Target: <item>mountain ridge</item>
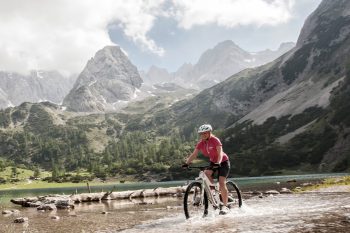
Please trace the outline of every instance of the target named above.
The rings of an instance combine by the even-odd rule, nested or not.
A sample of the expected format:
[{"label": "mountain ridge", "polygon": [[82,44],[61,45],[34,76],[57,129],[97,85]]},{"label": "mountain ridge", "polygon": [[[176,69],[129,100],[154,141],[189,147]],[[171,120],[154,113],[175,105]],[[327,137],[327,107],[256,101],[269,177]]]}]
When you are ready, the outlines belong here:
[{"label": "mountain ridge", "polygon": [[0,71],[0,108],[5,108],[13,106],[19,105],[24,102],[30,101],[33,102],[50,101],[54,103],[60,104],[65,96],[69,91],[71,89],[76,78],[74,75],[68,77],[62,76],[59,72],[55,71],[39,71],[33,71],[28,75],[24,75],[13,72],[8,72]]},{"label": "mountain ridge", "polygon": [[167,72],[164,68],[159,68],[155,66],[152,66],[149,71],[143,75],[143,80],[147,83],[151,83],[174,82],[185,87],[189,87],[200,90],[213,86],[239,71],[264,64],[270,62],[289,50],[294,47],[294,43],[290,42],[282,43],[276,51],[266,50],[252,53],[246,51],[241,48],[231,40],[226,40],[219,43],[214,47],[203,52],[196,64],[185,63],[176,71],[172,73]]}]

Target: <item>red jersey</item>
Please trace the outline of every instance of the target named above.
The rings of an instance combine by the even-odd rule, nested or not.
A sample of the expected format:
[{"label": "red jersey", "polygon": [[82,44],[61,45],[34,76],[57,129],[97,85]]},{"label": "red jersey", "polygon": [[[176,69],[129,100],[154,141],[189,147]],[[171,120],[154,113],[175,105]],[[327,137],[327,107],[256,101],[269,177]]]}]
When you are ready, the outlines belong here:
[{"label": "red jersey", "polygon": [[[211,162],[216,163],[218,162],[218,153],[216,147],[218,146],[222,146],[222,144],[218,138],[214,136],[212,136],[207,140],[202,140],[197,143],[196,148],[197,149],[201,151],[204,156],[209,157]],[[222,162],[229,160],[227,154],[223,152]]]}]

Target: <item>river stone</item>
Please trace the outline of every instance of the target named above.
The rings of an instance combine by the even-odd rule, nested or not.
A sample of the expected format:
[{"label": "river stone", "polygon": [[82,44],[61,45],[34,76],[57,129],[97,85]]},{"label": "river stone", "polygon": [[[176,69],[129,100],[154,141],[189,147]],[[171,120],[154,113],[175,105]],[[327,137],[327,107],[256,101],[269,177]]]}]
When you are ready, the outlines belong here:
[{"label": "river stone", "polygon": [[12,214],[16,214],[20,213],[20,211],[16,209],[11,209],[13,210],[4,210],[2,213],[2,214],[7,215]]},{"label": "river stone", "polygon": [[55,204],[58,209],[70,209],[70,208],[74,209],[74,202],[71,200],[57,200]]},{"label": "river stone", "polygon": [[280,192],[282,194],[289,194],[293,192],[289,189],[287,188],[282,188]]},{"label": "river stone", "polygon": [[37,197],[27,197],[25,198],[24,198],[26,202],[35,202],[39,201],[39,198]]},{"label": "river stone", "polygon": [[254,192],[253,190],[251,194],[254,195],[261,195],[262,193],[258,191],[254,190]]},{"label": "river stone", "polygon": [[307,186],[311,186],[313,184],[306,182],[308,183],[302,183],[301,186],[306,187]]},{"label": "river stone", "polygon": [[341,183],[345,182],[344,178],[336,178],[334,182],[335,183]]},{"label": "river stone", "polygon": [[14,221],[14,223],[21,223],[28,222],[28,218],[26,217],[18,217],[20,218],[16,218]]},{"label": "river stone", "polygon": [[46,211],[47,210],[51,211],[53,210],[57,210],[56,206],[53,204],[45,204],[43,205],[42,205],[38,207],[37,206],[37,210],[42,210]]},{"label": "river stone", "polygon": [[59,220],[61,218],[58,216],[51,216],[51,219],[54,220]]},{"label": "river stone", "polygon": [[31,202],[27,203],[27,205],[25,206],[32,207],[38,207],[42,205],[43,205],[43,203],[39,201],[35,201],[37,202]]},{"label": "river stone", "polygon": [[269,190],[264,193],[266,194],[271,194],[276,195],[281,193],[275,190]]},{"label": "river stone", "polygon": [[14,213],[10,210],[4,210],[3,209],[2,214],[7,215],[7,214],[11,214]]}]

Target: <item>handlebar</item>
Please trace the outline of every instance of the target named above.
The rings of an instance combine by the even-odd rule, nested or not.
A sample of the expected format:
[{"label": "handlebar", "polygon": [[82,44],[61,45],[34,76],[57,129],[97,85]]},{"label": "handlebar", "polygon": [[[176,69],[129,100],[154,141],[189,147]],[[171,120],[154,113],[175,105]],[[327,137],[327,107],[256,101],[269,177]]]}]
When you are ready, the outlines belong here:
[{"label": "handlebar", "polygon": [[210,166],[189,166],[188,165],[187,170],[196,169],[198,169],[202,171],[207,169],[212,167]]}]

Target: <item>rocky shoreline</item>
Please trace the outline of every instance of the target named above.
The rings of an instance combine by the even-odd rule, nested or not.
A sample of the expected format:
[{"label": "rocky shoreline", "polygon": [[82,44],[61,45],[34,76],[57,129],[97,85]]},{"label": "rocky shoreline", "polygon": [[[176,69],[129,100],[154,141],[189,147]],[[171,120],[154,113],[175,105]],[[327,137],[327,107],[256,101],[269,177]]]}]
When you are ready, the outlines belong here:
[{"label": "rocky shoreline", "polygon": [[[73,211],[76,205],[83,203],[103,203],[107,201],[113,201],[120,202],[125,201],[133,204],[144,205],[152,204],[152,202],[143,201],[148,198],[148,200],[157,199],[164,197],[175,199],[181,199],[186,189],[186,186],[178,186],[178,187],[147,189],[134,190],[130,191],[89,193],[66,195],[49,195],[33,197],[27,197],[11,199],[11,203],[25,207],[31,207],[36,208],[38,212],[44,212],[55,213],[59,210],[64,210]],[[349,178],[337,178],[330,187],[323,187],[324,181],[319,180],[307,181],[290,180],[286,182],[277,182],[266,185],[251,187],[246,187],[241,190],[244,199],[249,199],[253,197],[265,198],[282,194],[292,194],[295,192],[315,193],[316,192],[350,192],[350,184],[343,184],[343,181]],[[3,216],[16,216],[12,223],[24,223],[29,221],[27,216],[19,217],[23,214],[17,209],[7,209],[2,211]],[[51,216],[51,219],[55,220],[59,220],[60,216]],[[102,214],[107,214],[107,211],[102,211]]]},{"label": "rocky shoreline", "polygon": [[[112,192],[85,193],[68,195],[48,195],[33,197],[27,197],[11,199],[11,203],[25,207],[33,207],[39,210],[73,209],[75,204],[86,202],[100,202],[106,200],[122,200],[138,198],[145,198],[173,196],[180,197],[185,193],[187,186],[174,187],[164,188],[160,187],[153,189],[145,189],[126,191]],[[242,194],[247,197],[252,196],[274,195],[281,194],[288,194],[292,193],[291,189],[295,186],[297,190],[301,187],[296,187],[298,185],[298,181],[294,180],[290,180],[282,185],[280,182],[266,186],[249,190],[245,189],[241,190]],[[309,186],[313,183],[308,182],[300,184],[303,187]]]},{"label": "rocky shoreline", "polygon": [[119,200],[137,198],[159,197],[166,196],[182,196],[186,189],[186,185],[182,187],[159,188],[151,189],[146,189],[129,191],[113,192],[86,193],[79,194],[65,195],[49,195],[34,197],[28,197],[11,199],[11,203],[25,207],[34,207],[40,210],[72,209],[74,209],[74,204],[85,202],[100,202],[104,200]]}]

